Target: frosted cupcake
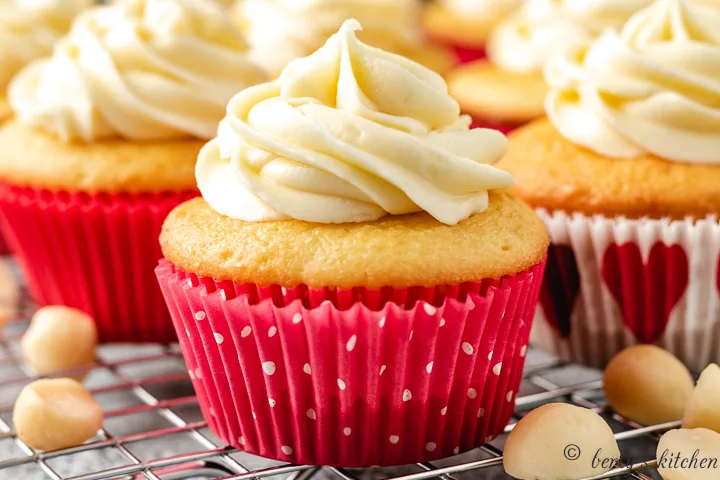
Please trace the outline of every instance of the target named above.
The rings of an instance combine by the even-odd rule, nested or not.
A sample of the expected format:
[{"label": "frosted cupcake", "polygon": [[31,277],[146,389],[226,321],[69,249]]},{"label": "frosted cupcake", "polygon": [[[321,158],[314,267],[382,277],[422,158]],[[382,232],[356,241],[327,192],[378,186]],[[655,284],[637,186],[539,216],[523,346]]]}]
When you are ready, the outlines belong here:
[{"label": "frosted cupcake", "polygon": [[421,25],[421,1],[415,0],[241,0],[236,7],[236,19],[243,29],[253,49],[253,59],[273,74],[277,74],[294,59],[308,55],[321,47],[346,19],[355,18],[365,26],[361,35],[364,41],[374,46],[409,57],[442,74],[450,70],[455,62],[455,57],[449,50],[428,44],[424,41]]},{"label": "frosted cupcake", "polygon": [[448,78],[450,92],[460,103],[462,109],[473,117],[479,126],[492,126],[506,131],[544,115],[543,105],[547,87],[542,75],[543,64],[559,49],[571,44],[585,44],[609,28],[620,28],[633,13],[651,4],[651,0],[528,0],[520,10],[500,24],[491,34],[488,44],[488,60],[482,60],[457,68]]},{"label": "frosted cupcake", "polygon": [[485,57],[485,47],[489,36],[493,29],[522,5],[523,0],[439,0],[428,3],[424,13],[424,22],[426,30],[433,40],[442,43],[452,46],[458,55],[462,63],[474,61]]},{"label": "frosted cupcake", "polygon": [[505,151],[506,139],[496,130],[470,130],[441,77],[418,64],[357,41],[358,22],[349,21],[317,53],[291,63],[276,82],[249,88],[233,97],[215,138],[199,154],[196,172],[202,198],[183,203],[167,217],[160,240],[166,260],[156,269],[204,413],[212,430],[224,441],[249,452],[286,461],[349,466],[388,465],[435,459],[477,447],[502,432],[511,414],[520,379],[548,241],[542,224],[527,206],[503,191],[513,183],[509,174],[491,166]]},{"label": "frosted cupcake", "polygon": [[516,194],[538,208],[554,241],[535,332],[537,344],[570,360],[602,367],[621,348],[637,343],[655,343],[671,351],[692,368],[700,370],[709,363],[720,361],[720,223],[720,85],[717,74],[720,63],[720,10],[697,6],[682,0],[660,0],[628,21],[621,34],[609,32],[589,45],[570,49],[546,67],[550,91],[545,104],[549,118],[536,121],[512,133],[510,150],[501,165],[517,178]]},{"label": "frosted cupcake", "polygon": [[102,341],[171,341],[175,336],[151,271],[161,254],[156,240],[164,217],[175,205],[195,195],[194,162],[204,140],[213,137],[229,98],[241,88],[264,80],[264,72],[248,60],[245,42],[220,7],[210,2],[183,0],[126,0],[88,10],[77,18],[69,35],[58,43],[51,57],[33,62],[16,76],[8,91],[16,116],[0,130],[0,214],[8,229],[9,238],[23,266],[33,297],[40,304],[62,304],[85,310],[97,320]]},{"label": "frosted cupcake", "polygon": [[42,1],[24,0],[1,0],[0,5],[0,123],[12,114],[5,92],[10,80],[21,68],[34,59],[50,54],[53,44],[67,32],[74,17],[82,10],[92,4],[92,0],[46,0]]}]

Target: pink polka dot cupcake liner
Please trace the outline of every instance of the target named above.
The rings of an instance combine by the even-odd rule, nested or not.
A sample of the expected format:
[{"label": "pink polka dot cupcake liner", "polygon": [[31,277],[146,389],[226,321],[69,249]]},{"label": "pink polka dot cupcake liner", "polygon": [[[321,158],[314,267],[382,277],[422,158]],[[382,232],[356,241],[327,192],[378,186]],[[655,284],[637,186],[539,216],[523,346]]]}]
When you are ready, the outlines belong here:
[{"label": "pink polka dot cupcake liner", "polygon": [[640,343],[657,345],[671,352],[693,370],[700,371],[710,363],[720,363],[720,221],[715,217],[679,220],[628,219],[565,213],[539,210],[539,214],[546,224],[552,240],[532,338],[535,345],[568,361],[603,368],[621,349]]},{"label": "pink polka dot cupcake liner", "polygon": [[85,311],[96,320],[100,340],[104,342],[173,342],[176,335],[152,270],[162,256],[158,241],[162,223],[167,215],[175,206],[195,196],[196,192],[145,194],[90,194],[48,190],[0,184],[0,222],[5,228],[12,247],[26,278],[31,296],[38,305],[65,305]]},{"label": "pink polka dot cupcake liner", "polygon": [[396,465],[442,458],[481,446],[501,433],[511,417],[521,379],[533,315],[546,262],[512,276],[459,286],[336,290],[238,284],[199,277],[162,260],[156,270],[204,416],[213,432],[226,443],[256,455],[302,464],[346,466]]}]

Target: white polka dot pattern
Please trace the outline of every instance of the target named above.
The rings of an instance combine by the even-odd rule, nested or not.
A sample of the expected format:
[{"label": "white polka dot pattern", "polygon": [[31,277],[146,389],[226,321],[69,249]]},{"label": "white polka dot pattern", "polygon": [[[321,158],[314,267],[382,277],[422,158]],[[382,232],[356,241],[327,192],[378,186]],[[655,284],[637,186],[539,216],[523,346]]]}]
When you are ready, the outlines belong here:
[{"label": "white polka dot pattern", "polygon": [[201,321],[205,319],[206,317],[206,313],[203,311],[199,311],[194,314],[194,318],[199,321]]},{"label": "white polka dot pattern", "polygon": [[428,442],[426,445],[426,450],[429,452],[433,452],[436,450],[437,446],[438,445],[434,442]]},{"label": "white polka dot pattern", "polygon": [[216,343],[219,345],[223,344],[224,340],[224,336],[221,334],[216,332],[214,333],[213,333]]},{"label": "white polka dot pattern", "polygon": [[346,350],[351,353],[354,349],[356,345],[357,341],[357,337],[356,335],[352,335],[348,341],[346,345]]},{"label": "white polka dot pattern", "polygon": [[262,363],[262,368],[265,373],[270,376],[274,375],[276,370],[276,366],[274,362],[270,361],[267,361]]},{"label": "white polka dot pattern", "polygon": [[399,443],[400,438],[396,435],[391,435],[389,438],[390,443],[394,445]]},{"label": "white polka dot pattern", "polygon": [[245,326],[241,331],[241,337],[244,338],[248,337],[252,332],[252,328],[249,326]]}]

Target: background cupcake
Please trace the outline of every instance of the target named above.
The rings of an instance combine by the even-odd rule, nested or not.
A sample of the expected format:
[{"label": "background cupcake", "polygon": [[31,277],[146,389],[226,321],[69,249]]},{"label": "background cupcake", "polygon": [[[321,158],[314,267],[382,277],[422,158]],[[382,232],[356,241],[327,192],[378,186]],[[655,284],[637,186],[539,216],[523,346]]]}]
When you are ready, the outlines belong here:
[{"label": "background cupcake", "polygon": [[609,28],[620,28],[631,15],[650,4],[652,0],[598,0],[586,1],[564,0],[528,0],[519,11],[498,25],[489,37],[488,46],[488,60],[481,60],[458,68],[448,78],[450,92],[460,103],[462,109],[472,116],[478,126],[492,126],[506,132],[544,114],[543,105],[547,87],[542,75],[542,68],[546,61],[560,49],[574,43],[585,43]]},{"label": "background cupcake", "polygon": [[601,367],[622,348],[635,343],[655,343],[671,351],[692,368],[698,370],[720,359],[720,223],[720,90],[716,69],[720,64],[720,10],[697,6],[683,0],[661,0],[629,19],[621,34],[608,33],[588,46],[572,48],[547,66],[547,79],[551,89],[546,104],[549,119],[538,120],[512,133],[510,150],[500,166],[514,174],[517,180],[516,194],[539,209],[553,240],[535,335],[537,344],[567,359]]},{"label": "background cupcake", "polygon": [[228,99],[237,91],[266,77],[261,69],[248,60],[245,41],[217,4],[187,0],[122,0],[111,5],[88,10],[77,18],[68,37],[57,43],[52,57],[33,62],[14,79],[8,95],[17,116],[0,130],[0,213],[28,280],[33,298],[40,304],[64,304],[89,312],[98,322],[100,338],[105,341],[170,341],[175,336],[151,271],[160,255],[157,239],[163,219],[173,206],[195,195],[194,162],[203,140],[213,136]]},{"label": "background cupcake", "polygon": [[[40,2],[28,0],[5,0],[0,3],[0,125],[11,116],[12,112],[6,96],[6,89],[11,79],[21,68],[32,60],[49,54],[55,41],[66,33],[74,16],[83,9],[91,4],[93,0],[49,0]],[[0,255],[9,253],[9,247],[0,231]]]},{"label": "background cupcake", "polygon": [[409,60],[360,43],[354,36],[359,24],[351,20],[314,55],[292,62],[276,82],[249,88],[233,97],[215,138],[199,154],[196,172],[203,199],[194,199],[176,208],[167,218],[160,240],[166,259],[156,270],[204,413],[211,428],[222,440],[252,453],[292,462],[352,466],[389,465],[441,458],[477,447],[502,432],[511,414],[519,383],[548,240],[541,222],[526,205],[501,190],[512,184],[512,177],[491,165],[505,152],[506,139],[493,130],[470,130],[440,76]]},{"label": "background cupcake", "polygon": [[436,0],[428,3],[424,13],[424,22],[426,30],[433,40],[451,46],[456,52],[462,63],[474,61],[485,57],[485,48],[488,37],[492,31],[500,22],[519,8],[524,0]]},{"label": "background cupcake", "polygon": [[369,44],[413,59],[442,74],[447,72],[455,63],[454,55],[444,48],[427,44],[423,37],[420,15],[422,3],[418,0],[312,0],[299,2],[295,0],[240,0],[236,8],[236,20],[240,24],[253,48],[253,59],[273,74],[278,74],[291,60],[308,55],[323,45],[345,20],[353,18],[361,22],[364,28],[359,37]]}]

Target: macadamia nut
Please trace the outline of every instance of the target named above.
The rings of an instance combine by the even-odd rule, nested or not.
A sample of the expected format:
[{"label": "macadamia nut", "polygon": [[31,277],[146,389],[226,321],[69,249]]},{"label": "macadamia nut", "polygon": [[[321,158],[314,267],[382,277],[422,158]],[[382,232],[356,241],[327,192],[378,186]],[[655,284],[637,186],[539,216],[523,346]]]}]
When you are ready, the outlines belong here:
[{"label": "macadamia nut", "polygon": [[657,451],[658,470],[664,480],[717,480],[720,476],[720,434],[711,430],[699,428],[701,429],[682,429],[668,431],[660,440]]},{"label": "macadamia nut", "polygon": [[[712,364],[703,371],[687,404],[683,420],[683,428],[705,428],[720,433],[720,368],[717,364]],[[717,477],[720,478],[720,470]]]},{"label": "macadamia nut", "polygon": [[101,407],[87,390],[75,380],[63,378],[38,380],[25,386],[16,400],[13,411],[13,422],[18,437],[30,447],[41,450],[55,450],[79,445],[93,437],[103,424],[103,412]]},{"label": "macadamia nut", "polygon": [[34,314],[30,326],[22,338],[21,343],[22,354],[26,362],[39,374],[46,374],[90,365],[94,364],[97,341],[97,331],[93,319],[81,311],[61,306],[51,306],[41,308]]},{"label": "macadamia nut", "polygon": [[510,433],[504,448],[504,466],[507,474],[522,480],[575,480],[602,474],[618,466],[620,452],[612,431],[602,417],[590,410],[566,404],[555,403],[542,406],[532,411],[521,420]]},{"label": "macadamia nut", "polygon": [[693,389],[693,379],[687,368],[670,353],[658,347],[650,345],[637,345],[623,350],[611,360],[604,373],[603,379],[605,395],[612,408],[622,416],[643,425],[653,425],[680,420],[683,416],[684,410]]}]

